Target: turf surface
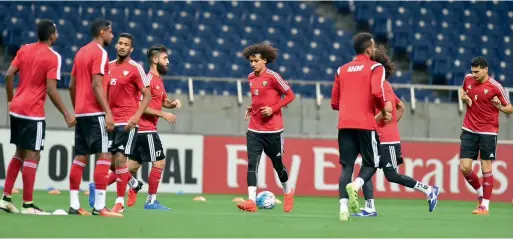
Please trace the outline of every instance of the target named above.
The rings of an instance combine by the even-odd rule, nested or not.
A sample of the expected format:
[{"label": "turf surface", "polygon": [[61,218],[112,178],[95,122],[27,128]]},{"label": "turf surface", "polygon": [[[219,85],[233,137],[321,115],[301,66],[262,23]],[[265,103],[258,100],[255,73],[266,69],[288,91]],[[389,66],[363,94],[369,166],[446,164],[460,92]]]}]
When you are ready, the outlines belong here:
[{"label": "turf surface", "polygon": [[[477,204],[473,202],[440,201],[437,208],[433,213],[429,213],[426,201],[416,200],[395,200],[377,199],[376,205],[380,216],[376,218],[355,218],[350,222],[338,222],[338,199],[321,197],[296,197],[296,206],[292,212],[287,214],[283,212],[282,205],[277,205],[273,210],[260,210],[256,213],[240,212],[232,201],[234,195],[205,195],[207,202],[192,202],[193,195],[160,194],[158,199],[165,205],[172,208],[172,211],[149,211],[143,209],[145,194],[140,194],[138,205],[125,211],[125,218],[113,218],[66,216],[48,216],[16,215],[0,212],[1,237],[82,237],[125,237],[258,237],[386,237],[390,238],[405,237],[455,237],[460,238],[513,237],[513,209],[511,204],[492,202],[490,216],[479,216],[470,214]],[[36,204],[49,211],[68,208],[69,202],[68,192],[64,192],[60,195],[50,195],[39,190],[35,195]],[[21,195],[13,195],[13,200],[17,206],[21,206]],[[108,202],[109,206],[113,205],[115,193],[109,192]],[[81,196],[82,207],[87,205],[87,196]]]}]

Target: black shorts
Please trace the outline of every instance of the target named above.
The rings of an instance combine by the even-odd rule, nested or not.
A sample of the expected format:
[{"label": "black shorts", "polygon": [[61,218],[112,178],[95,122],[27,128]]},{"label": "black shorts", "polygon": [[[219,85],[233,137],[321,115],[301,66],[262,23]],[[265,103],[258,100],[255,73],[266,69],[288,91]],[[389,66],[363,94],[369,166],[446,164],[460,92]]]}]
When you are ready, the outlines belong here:
[{"label": "black shorts", "polygon": [[164,150],[158,133],[154,132],[145,132],[143,133],[139,133],[137,137],[137,142],[135,150],[133,154],[130,158],[136,161],[140,164],[147,162],[154,162],[159,161],[165,159]]},{"label": "black shorts", "polygon": [[29,150],[38,151],[42,151],[44,147],[45,133],[45,127],[46,125],[44,120],[34,120],[21,118],[11,115],[10,116],[10,125],[11,137],[10,142],[20,148]]},{"label": "black shorts", "polygon": [[98,116],[92,116],[76,117],[77,123],[75,127],[75,155],[87,155],[101,153],[109,153],[109,148],[108,135],[105,122],[105,115],[100,115]]},{"label": "black shorts", "polygon": [[125,131],[125,125],[116,125],[113,132],[108,132],[109,142],[109,150],[112,154],[121,153],[127,156],[132,156],[135,151],[137,140],[138,128],[133,128],[129,131]]},{"label": "black shorts", "polygon": [[249,159],[259,159],[263,151],[269,158],[274,159],[281,158],[284,152],[284,143],[283,132],[271,133],[259,133],[251,131],[247,131],[246,136],[247,134],[247,151]]},{"label": "black shorts", "polygon": [[400,142],[396,144],[381,144],[380,147],[380,157],[379,168],[384,168],[391,167],[395,169],[401,164],[403,163],[403,161]]},{"label": "black shorts", "polygon": [[497,135],[480,134],[474,133],[464,130],[463,129],[460,138],[461,142],[460,149],[460,158],[467,158],[477,160],[479,155],[482,160],[495,160],[496,156],[497,139]]},{"label": "black shorts", "polygon": [[339,150],[340,154],[340,158],[339,162],[343,165],[348,164],[354,164],[359,153],[362,157],[362,165],[367,166],[378,168],[380,167],[379,160],[380,162],[379,139],[378,134],[374,130],[351,129],[339,129],[338,136]]}]

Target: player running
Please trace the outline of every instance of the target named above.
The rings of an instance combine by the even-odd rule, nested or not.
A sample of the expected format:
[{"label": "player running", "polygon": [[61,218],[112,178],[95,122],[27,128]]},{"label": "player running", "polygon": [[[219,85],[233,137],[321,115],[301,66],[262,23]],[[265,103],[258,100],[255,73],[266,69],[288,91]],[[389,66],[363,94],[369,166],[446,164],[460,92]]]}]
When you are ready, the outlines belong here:
[{"label": "player running", "polygon": [[110,217],[123,217],[122,214],[111,212],[105,205],[108,176],[112,156],[109,152],[108,131],[114,131],[114,119],[106,98],[104,83],[104,76],[109,73],[108,64],[108,54],[103,48],[111,43],[113,37],[111,22],[103,19],[96,19],[91,24],[92,41],[80,49],[75,56],[70,85],[70,94],[77,119],[77,124],[75,130],[75,156],[70,173],[70,205],[69,214],[89,216],[90,214],[80,207],[79,192],[83,171],[90,154],[96,154],[97,159],[94,174],[94,182],[96,187],[94,207],[91,214]]},{"label": "player running", "polygon": [[248,194],[249,199],[236,205],[239,209],[250,212],[257,212],[256,198],[258,166],[262,151],[270,158],[280,180],[284,191],[284,212],[290,212],[294,206],[294,193],[288,182],[288,173],[283,163],[282,159],[284,151],[283,124],[283,119],[281,109],[294,100],[295,96],[287,82],[283,80],[281,76],[275,72],[267,68],[266,63],[272,63],[278,56],[277,49],[273,48],[268,42],[264,42],[250,46],[243,50],[243,54],[249,61],[253,70],[248,76],[252,98],[251,106],[246,109],[245,118],[249,123],[247,134],[248,170],[247,172]]},{"label": "player running", "polygon": [[[379,168],[382,168],[387,181],[399,184],[422,192],[426,195],[430,213],[434,210],[438,201],[439,189],[435,186],[430,186],[415,180],[409,176],[398,174],[397,169],[398,165],[403,163],[400,141],[400,136],[398,122],[402,117],[405,107],[399,98],[394,94],[391,84],[387,81],[395,73],[395,67],[385,52],[384,47],[375,52],[374,60],[384,66],[386,80],[383,85],[385,91],[392,101],[393,110],[392,111],[392,119],[389,124],[385,124],[381,111],[377,109],[375,119],[377,123],[377,130],[380,144],[379,148],[381,157],[379,163]],[[374,205],[373,189],[372,180],[368,180],[363,186],[363,190],[366,201],[366,207],[358,212],[351,215],[356,216],[368,217],[377,216]],[[358,201],[358,191],[361,186],[362,181],[358,178],[347,187],[355,190],[348,191],[350,199],[355,196],[354,192],[356,192],[356,197],[354,200]],[[353,212],[359,209],[357,204],[356,209],[352,208]]]},{"label": "player running", "polygon": [[[61,56],[50,47],[57,41],[59,35],[54,22],[43,18],[37,24],[38,42],[25,45],[21,47],[6,74],[6,85],[8,106],[10,117],[11,144],[16,145],[16,151],[8,167],[3,196],[0,202],[0,209],[13,213],[20,213],[12,202],[11,195],[14,184],[20,170],[22,171],[23,189],[23,202],[21,214],[49,214],[35,205],[33,201],[33,193],[37,169],[40,157],[40,152],[44,149],[45,129],[45,109],[46,93],[49,96],[55,106],[63,115],[68,127],[73,127],[76,123],[74,115],[70,114],[64,105],[57,90],[57,82],[61,77]],[[14,75],[19,72],[20,76],[19,85],[13,99],[13,85]]]},{"label": "player running", "polygon": [[[131,180],[132,176],[127,167],[127,158],[135,153],[138,131],[138,124],[140,119],[151,99],[151,93],[149,87],[149,80],[146,75],[142,66],[130,58],[130,54],[134,49],[132,35],[125,33],[121,33],[116,45],[117,55],[117,59],[109,62],[109,71],[107,79],[107,94],[108,102],[113,114],[115,125],[114,131],[109,134],[109,149],[113,156],[113,160],[115,164],[115,173],[117,176],[117,197],[112,211],[118,213],[124,213],[124,198],[129,181],[136,182],[131,184],[137,188],[138,184],[136,180]],[[89,200],[90,204],[95,201],[95,184],[89,184],[90,191]]]},{"label": "player running", "polygon": [[[135,175],[140,167],[143,163],[152,162],[152,167],[148,180],[148,196],[143,209],[158,210],[169,210],[169,208],[162,205],[157,199],[157,191],[163,172],[165,165],[165,160],[164,150],[159,136],[157,132],[157,124],[159,117],[165,119],[170,123],[176,123],[176,117],[171,113],[162,111],[163,107],[168,109],[181,108],[181,104],[180,100],[170,100],[167,96],[162,77],[168,72],[169,61],[166,47],[162,45],[153,45],[147,52],[148,60],[150,64],[150,71],[147,78],[150,80],[151,100],[142,117],[139,126],[139,135],[137,139],[137,145],[133,154],[128,161],[129,169],[131,173]],[[137,194],[141,187],[137,187],[129,189],[128,206],[131,207],[136,203],[137,198]]]},{"label": "player running", "polygon": [[[467,105],[467,110],[463,121],[462,132],[460,136],[461,143],[460,148],[460,169],[466,180],[477,192],[478,196],[478,207],[473,212],[473,214],[489,214],[489,204],[492,194],[494,181],[492,171],[492,163],[496,158],[497,136],[499,129],[499,111],[509,114],[513,113],[513,107],[510,102],[508,92],[505,91],[501,84],[488,75],[488,63],[483,57],[475,57],[470,64],[472,73],[465,76],[462,87],[460,91],[462,101]],[[481,164],[481,168],[483,176],[483,184],[482,186],[477,175],[472,169],[473,160],[478,160],[478,154],[480,154]]]},{"label": "player running", "polygon": [[339,111],[338,140],[342,170],[339,182],[340,213],[339,217],[341,221],[349,221],[349,196],[346,187],[351,180],[356,159],[359,153],[363,156],[362,166],[358,177],[364,181],[370,180],[379,165],[379,140],[376,133],[375,108],[380,109],[387,121],[391,121],[391,113],[393,109],[390,97],[383,89],[385,70],[381,64],[371,60],[375,52],[375,44],[370,33],[359,33],[353,39],[355,52],[357,53],[356,59],[338,68],[335,77],[331,102],[332,109]]}]

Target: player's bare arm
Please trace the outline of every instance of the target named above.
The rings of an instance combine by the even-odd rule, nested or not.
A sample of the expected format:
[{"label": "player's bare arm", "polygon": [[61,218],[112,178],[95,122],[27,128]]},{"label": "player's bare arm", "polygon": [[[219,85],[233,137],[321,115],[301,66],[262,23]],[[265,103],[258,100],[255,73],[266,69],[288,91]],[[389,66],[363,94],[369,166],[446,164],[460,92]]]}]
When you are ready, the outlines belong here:
[{"label": "player's bare arm", "polygon": [[75,126],[76,122],[75,116],[69,113],[69,112],[65,106],[58,92],[57,87],[57,80],[51,79],[47,79],[47,93],[50,98],[52,102],[59,111],[64,117],[68,127],[72,127]]},{"label": "player's bare arm", "polygon": [[148,115],[155,116],[162,118],[169,122],[171,124],[177,123],[176,122],[176,116],[173,114],[169,112],[167,112],[156,110],[150,107],[147,107],[144,112],[144,114]]},{"label": "player's bare arm", "polygon": [[162,105],[163,107],[168,109],[172,109],[177,108],[175,109],[180,109],[182,104],[181,105],[181,101],[179,99],[171,100],[168,98],[166,98]]},{"label": "player's bare arm", "polygon": [[70,99],[71,97],[72,104],[74,108],[75,106],[76,90],[76,80],[75,76],[71,76],[69,87]]},{"label": "player's bare arm", "polygon": [[506,105],[502,105],[501,101],[500,100],[496,95],[492,100],[492,102],[496,108],[500,110],[502,112],[508,114],[512,114],[513,112],[513,106],[509,103]]},{"label": "player's bare arm", "polygon": [[14,77],[16,73],[17,73],[19,69],[15,66],[11,65],[7,71],[6,74],[5,78],[6,84],[6,89],[8,106],[8,110],[9,110],[10,102],[12,101],[14,94]]},{"label": "player's bare arm", "polygon": [[338,68],[337,73],[337,74],[335,77],[334,84],[332,89],[331,106],[332,109],[338,111],[339,109],[340,92],[338,75],[339,75],[340,68]]},{"label": "player's bare arm", "polygon": [[97,101],[104,111],[106,115],[106,126],[108,131],[112,131],[114,128],[114,121],[111,110],[110,109],[108,105],[108,103],[106,99],[106,95],[104,90],[103,83],[104,76],[99,74],[95,74],[97,75],[93,75],[93,79],[92,84],[94,94]]},{"label": "player's bare arm", "polygon": [[135,114],[130,118],[128,123],[125,127],[125,130],[128,131],[136,127],[141,117],[145,111],[145,110],[148,106],[151,100],[151,91],[149,87],[144,87],[146,88],[141,89],[142,99],[139,105],[139,107]]},{"label": "player's bare arm", "polygon": [[461,97],[460,97],[464,104],[467,104],[470,108],[472,105],[472,101],[470,97],[468,95],[466,90],[465,92],[465,90],[461,88],[459,89],[460,93]]},{"label": "player's bare arm", "polygon": [[396,105],[396,112],[397,122],[399,122],[403,115],[406,108],[403,102],[402,101],[398,101],[400,102]]},{"label": "player's bare arm", "polygon": [[247,120],[250,118],[252,110],[252,106],[250,105],[251,106],[247,106],[245,110],[245,112],[244,119]]}]

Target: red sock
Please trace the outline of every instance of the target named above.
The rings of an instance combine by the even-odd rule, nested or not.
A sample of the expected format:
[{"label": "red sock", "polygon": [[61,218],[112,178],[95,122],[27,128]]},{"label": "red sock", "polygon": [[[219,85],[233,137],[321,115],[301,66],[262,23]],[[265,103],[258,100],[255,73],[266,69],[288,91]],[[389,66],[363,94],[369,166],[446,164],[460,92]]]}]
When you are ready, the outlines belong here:
[{"label": "red sock", "polygon": [[119,197],[123,197],[125,196],[128,182],[131,178],[132,177],[128,170],[127,166],[122,166],[124,167],[120,167],[116,168],[116,173],[119,179],[119,180],[117,183],[117,196]]},{"label": "red sock", "polygon": [[481,186],[479,179],[477,175],[474,171],[470,171],[467,175],[464,175],[465,178],[470,185],[476,190],[478,190]]},{"label": "red sock", "polygon": [[106,190],[106,189],[108,185],[108,179],[109,169],[110,171],[111,160],[107,159],[101,158],[96,162],[96,165],[94,175],[94,180],[96,189],[101,190]]},{"label": "red sock", "polygon": [[118,175],[117,177],[116,173],[111,171],[109,174],[108,183],[108,185],[112,185],[115,181],[116,182]]},{"label": "red sock", "polygon": [[488,173],[483,174],[483,199],[485,199],[490,200],[492,195],[494,180],[492,172],[488,172]]},{"label": "red sock", "polygon": [[23,160],[17,157],[13,157],[10,162],[8,166],[6,177],[3,194],[7,196],[11,196],[13,187],[18,176],[18,174],[23,165]]},{"label": "red sock", "polygon": [[148,181],[149,186],[148,189],[148,194],[152,195],[157,193],[157,191],[161,178],[163,171],[161,168],[153,167],[151,169]]},{"label": "red sock", "polygon": [[86,165],[86,163],[80,161],[75,159],[73,162],[70,172],[69,182],[70,184],[70,190],[80,190],[80,186],[84,169]]},{"label": "red sock", "polygon": [[38,161],[33,159],[25,159],[24,161],[22,173],[23,185],[23,201],[26,202],[32,202],[33,200],[33,194],[35,181],[36,173],[38,165]]}]

